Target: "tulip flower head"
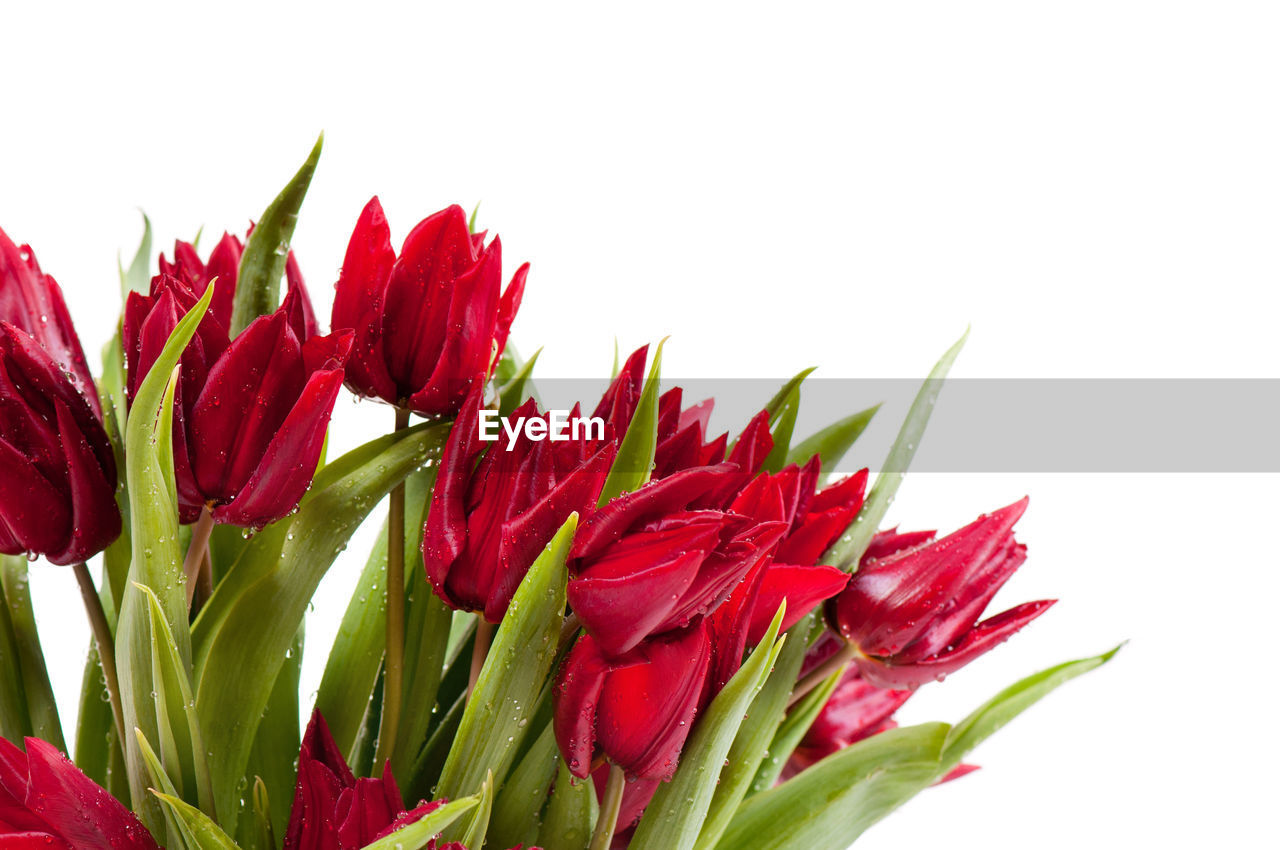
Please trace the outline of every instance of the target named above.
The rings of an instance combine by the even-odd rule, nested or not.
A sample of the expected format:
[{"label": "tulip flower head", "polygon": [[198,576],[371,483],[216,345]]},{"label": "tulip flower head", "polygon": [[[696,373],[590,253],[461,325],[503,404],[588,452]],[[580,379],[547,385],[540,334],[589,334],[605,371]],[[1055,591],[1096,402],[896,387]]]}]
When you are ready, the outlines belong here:
[{"label": "tulip flower head", "polygon": [[[342,365],[351,347],[351,333],[314,336],[305,291],[295,284],[276,312],[256,319],[232,341],[218,316],[207,312],[181,359],[180,379],[174,402],[174,467],[181,520],[192,523],[208,507],[215,521],[255,529],[281,518],[296,507],[315,473],[332,409],[343,380]],[[184,279],[163,273],[153,279],[149,295],[131,293],[127,302],[123,336],[127,354],[129,394],[131,399],[177,323],[199,299]]]},{"label": "tulip flower head", "polygon": [[[484,385],[475,383],[446,442],[423,535],[422,551],[428,577],[438,596],[455,609],[479,611],[492,623],[500,623],[516,590],[534,560],[573,511],[584,517],[594,508],[617,450],[613,439],[590,440],[584,433],[561,441],[531,440],[522,431],[513,438],[503,431],[496,442],[481,442],[476,429]],[[539,415],[532,399],[513,413],[513,418]]]},{"label": "tulip flower head", "polygon": [[112,449],[97,413],[61,367],[38,341],[12,324],[0,320],[0,553],[43,555],[54,565],[78,564],[104,548],[120,534],[122,520],[115,499],[117,473]]},{"label": "tulip flower head", "polygon": [[1026,509],[1025,499],[982,517],[951,535],[874,560],[865,560],[833,605],[833,616],[841,634],[857,649],[856,661],[864,679],[878,687],[894,689],[912,688],[946,676],[995,647],[1048,609],[1054,600],[1028,602],[979,622],[988,603],[1025,560],[1026,547],[1014,540],[1013,527]]},{"label": "tulip flower head", "polygon": [[35,738],[25,739],[25,753],[11,742],[0,737],[0,846],[16,848],[47,848],[51,850],[158,850],[157,843],[136,816],[104,789],[92,781],[51,744]]},{"label": "tulip flower head", "polygon": [[99,401],[80,341],[75,331],[60,288],[54,278],[42,271],[30,246],[16,246],[0,228],[0,321],[5,321],[24,331],[41,345],[75,388],[79,391],[96,414],[101,414]]},{"label": "tulip flower head", "polygon": [[689,509],[694,503],[740,473],[733,463],[683,470],[615,498],[580,524],[570,555],[569,603],[606,658],[620,658],[649,637],[688,627],[723,603],[747,574],[770,553],[787,529],[783,522],[760,522],[728,511]]},{"label": "tulip flower head", "polygon": [[353,392],[428,416],[453,415],[460,409],[477,376],[487,376],[501,355],[524,289],[529,265],[519,267],[505,291],[501,291],[501,242],[497,237],[486,246],[484,233],[471,234],[462,208],[454,205],[424,219],[408,234],[398,257],[391,245],[389,226],[376,196],[364,208],[350,240],[336,289],[331,325],[336,329],[353,329],[355,339],[345,381]]}]

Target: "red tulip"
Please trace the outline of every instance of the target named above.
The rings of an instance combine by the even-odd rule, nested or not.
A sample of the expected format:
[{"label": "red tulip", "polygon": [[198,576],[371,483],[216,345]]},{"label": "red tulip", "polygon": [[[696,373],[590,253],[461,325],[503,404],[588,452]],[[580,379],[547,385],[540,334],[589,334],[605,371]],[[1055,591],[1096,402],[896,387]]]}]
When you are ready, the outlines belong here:
[{"label": "red tulip", "polygon": [[[175,242],[173,262],[168,261],[163,253],[159,256],[159,266],[161,273],[177,277],[190,288],[197,298],[203,295],[210,282],[217,280],[215,292],[208,311],[225,328],[230,328],[243,244],[238,237],[225,233],[210,253],[208,261],[202,261],[193,245],[179,240]],[[292,306],[297,315],[290,318],[299,325],[299,339],[308,338],[319,332],[311,303],[294,253],[290,251],[287,256],[285,274],[289,293],[298,292]]]},{"label": "red tulip", "polygon": [[54,278],[42,271],[29,245],[17,247],[0,228],[0,320],[16,326],[38,341],[97,415],[101,414],[99,401],[81,344],[76,334],[60,288]]},{"label": "red tulip", "polygon": [[559,748],[572,774],[584,778],[591,773],[597,754],[625,769],[629,776],[655,780],[667,779],[674,773],[679,755],[703,699],[712,650],[705,624],[699,623],[689,628],[644,641],[625,660],[611,661],[602,653],[600,645],[589,633],[579,638],[560,669],[554,693],[554,728]]},{"label": "red tulip", "polygon": [[[423,535],[422,551],[428,577],[439,597],[453,608],[483,612],[488,621],[499,624],[516,590],[533,561],[572,512],[585,516],[595,505],[615,455],[616,445],[611,438],[591,441],[584,432],[563,440],[531,440],[521,431],[513,442],[501,428],[496,442],[480,441],[477,428],[483,385],[475,384],[446,442]],[[512,417],[540,416],[532,399],[514,412]]]},{"label": "red tulip", "polygon": [[[192,523],[207,506],[216,522],[256,528],[287,515],[298,503],[315,473],[329,418],[343,379],[342,364],[351,346],[351,333],[309,336],[303,290],[294,287],[275,313],[257,318],[231,343],[218,317],[206,313],[183,355],[174,406],[174,465],[181,520]],[[128,355],[130,395],[134,394],[177,322],[198,300],[190,287],[177,277],[162,274],[153,279],[150,296],[131,294],[126,307],[124,339]]]},{"label": "red tulip", "polygon": [[26,753],[0,737],[0,846],[21,850],[157,850],[157,844],[141,822],[123,805],[79,770],[51,744],[35,738],[25,739]]},{"label": "red tulip", "polygon": [[614,499],[587,518],[579,527],[570,555],[569,603],[606,658],[619,658],[646,638],[689,626],[719,606],[756,564],[766,557],[787,529],[782,522],[760,522],[721,510],[692,510],[688,507],[740,473],[736,464],[726,464],[683,470]]},{"label": "red tulip", "polygon": [[389,228],[376,196],[364,208],[350,240],[336,289],[331,325],[336,329],[351,328],[356,335],[346,383],[353,392],[427,415],[454,415],[460,408],[476,375],[487,375],[502,352],[524,288],[528,264],[519,267],[506,291],[501,293],[501,242],[497,237],[486,247],[483,233],[471,235],[463,209],[455,205],[425,218],[409,233],[397,258],[391,244]]},{"label": "red tulip", "polygon": [[0,552],[42,554],[53,564],[77,564],[108,546],[121,532],[121,517],[115,500],[116,468],[111,447],[98,415],[50,353],[28,334],[13,325],[0,320]]},{"label": "red tulip", "polygon": [[886,688],[913,688],[951,673],[998,645],[1049,608],[1053,600],[1026,603],[980,622],[979,618],[998,590],[1024,561],[1026,548],[1015,540],[1011,529],[1027,508],[1025,499],[981,518],[949,536],[863,564],[834,603],[833,614],[841,633],[858,650],[856,660],[863,677],[873,685]]}]

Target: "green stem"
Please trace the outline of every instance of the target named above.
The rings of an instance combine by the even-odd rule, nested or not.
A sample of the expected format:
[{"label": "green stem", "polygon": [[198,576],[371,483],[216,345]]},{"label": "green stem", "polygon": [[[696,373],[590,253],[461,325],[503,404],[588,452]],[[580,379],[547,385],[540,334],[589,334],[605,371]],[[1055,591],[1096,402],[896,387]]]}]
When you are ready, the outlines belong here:
[{"label": "green stem", "polygon": [[118,741],[123,749],[125,744],[123,714],[115,657],[114,638],[96,587],[85,563],[81,562],[72,567],[74,572],[94,637],[110,701]]},{"label": "green stem", "polygon": [[846,667],[857,655],[857,648],[851,643],[846,643],[837,653],[820,664],[798,681],[788,701],[788,708],[794,705],[833,673]]},{"label": "green stem", "polygon": [[[206,506],[193,526],[190,541],[184,561],[183,570],[186,581],[186,599],[188,610],[190,611],[197,588],[201,584],[208,555],[208,546],[214,523],[210,510]],[[211,587],[211,574],[206,580]]]},{"label": "green stem", "polygon": [[619,815],[626,781],[624,769],[616,765],[611,765],[605,790],[600,806],[600,812],[589,850],[610,850]]},{"label": "green stem", "polygon": [[495,630],[495,626],[486,620],[482,611],[478,616],[474,639],[467,695],[469,699],[476,686],[490,647]]},{"label": "green stem", "polygon": [[[392,755],[397,734],[402,706],[404,667],[405,636],[405,485],[403,481],[390,492],[388,520],[386,592],[386,636],[383,702],[374,766],[375,773]],[[395,411],[395,431],[399,432],[408,427],[410,413],[407,408],[397,407]]]}]

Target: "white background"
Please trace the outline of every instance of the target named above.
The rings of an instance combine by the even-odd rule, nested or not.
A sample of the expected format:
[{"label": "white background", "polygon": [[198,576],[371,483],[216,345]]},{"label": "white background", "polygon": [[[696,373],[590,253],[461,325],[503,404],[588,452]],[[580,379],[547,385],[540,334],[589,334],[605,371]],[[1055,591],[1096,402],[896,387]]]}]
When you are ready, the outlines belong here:
[{"label": "white background", "polygon": [[[323,315],[359,207],[378,192],[399,240],[419,218],[449,202],[482,203],[481,223],[502,234],[509,262],[534,261],[514,339],[524,352],[543,344],[542,376],[597,376],[609,366],[615,334],[628,347],[669,334],[668,375],[782,377],[816,363],[826,376],[919,377],[970,321],[974,334],[953,375],[973,377],[1279,377],[1274,329],[1280,268],[1280,117],[1277,112],[1280,21],[1271,3],[1108,2],[671,6],[432,9],[345,4],[340,12],[234,4],[6,8],[0,27],[0,224],[62,282],[87,348],[106,340],[117,309],[116,253],[136,246],[144,207],[161,240],[244,229],[298,165],[321,128],[327,143],[294,243]],[[1109,668],[1067,685],[976,753],[982,772],[924,795],[869,832],[859,847],[897,847],[1261,846],[1274,842],[1275,733],[1276,476],[1120,475],[912,476],[890,515],[907,526],[949,528],[1031,492],[1023,533],[1032,557],[996,604],[1055,595],[1062,604],[1010,643],[909,704],[903,719],[955,719],[1010,680],[1056,661],[1132,642]],[[87,636],[70,573],[39,564],[35,580],[41,627],[69,729]],[[368,529],[322,587],[308,625],[310,691],[369,538]],[[335,422],[338,449],[388,426],[389,411],[343,398]]]}]

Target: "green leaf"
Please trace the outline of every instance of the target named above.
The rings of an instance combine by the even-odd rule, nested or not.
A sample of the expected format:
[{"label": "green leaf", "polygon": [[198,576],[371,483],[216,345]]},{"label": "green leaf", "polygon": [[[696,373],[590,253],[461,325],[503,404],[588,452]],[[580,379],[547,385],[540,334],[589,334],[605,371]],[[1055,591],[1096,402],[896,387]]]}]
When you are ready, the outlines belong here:
[{"label": "green leaf", "polygon": [[[295,788],[296,770],[294,763],[298,756],[301,744],[299,692],[305,636],[305,624],[300,624],[294,640],[278,675],[256,733],[245,775],[254,785],[254,798],[245,801],[245,810],[257,809],[259,792],[264,802],[274,798],[279,803],[273,811],[268,808],[262,811],[270,812],[275,820],[265,824],[273,833],[284,834],[288,825],[289,805]],[[263,845],[259,836],[262,826],[256,813],[248,820],[250,833],[238,832],[241,843],[267,850],[274,850],[274,845]]]},{"label": "green leaf", "polygon": [[849,571],[853,571],[879,527],[914,456],[948,372],[969,336],[967,332],[942,356],[922,385],[910,408],[907,416],[876,480],[858,515],[853,522],[822,556],[820,563],[839,566]]},{"label": "green leaf", "polygon": [[648,482],[652,472],[657,444],[658,405],[663,340],[656,349],[635,413],[619,446],[616,457],[604,484],[598,503],[602,506],[624,492],[633,492]]},{"label": "green leaf", "polygon": [[639,823],[629,846],[631,850],[691,850],[695,845],[709,809],[728,753],[747,711],[772,669],[785,640],[778,637],[786,606],[784,602],[779,608],[768,631],[747,660],[697,721],[680,757],[679,767],[671,781],[660,786]]},{"label": "green leaf", "polygon": [[153,794],[163,805],[170,815],[181,822],[190,838],[188,846],[189,850],[239,850],[238,845],[212,820],[205,814],[174,795],[152,790]]},{"label": "green leaf", "polygon": [[791,710],[778,728],[768,748],[768,757],[761,763],[748,791],[749,794],[759,793],[773,787],[790,757],[839,684],[845,670],[841,669],[833,673],[801,699]]},{"label": "green leaf", "polygon": [[566,558],[577,524],[577,514],[572,513],[536,560],[522,581],[498,630],[464,714],[441,775],[436,795],[450,800],[479,790],[490,770],[498,784],[504,782],[513,757],[527,731],[528,723],[550,674],[564,618],[567,578]]},{"label": "green leaf", "polygon": [[870,408],[850,415],[826,427],[790,449],[787,455],[786,464],[804,465],[815,455],[819,456],[822,468],[829,471],[835,467],[845,455],[865,429],[880,408],[878,404]]},{"label": "green leaf", "polygon": [[[134,730],[137,745],[151,781],[151,788],[153,795],[157,790],[173,797],[179,798],[172,781],[161,764],[151,745],[141,730]],[[168,825],[167,842],[180,848],[192,848],[198,846],[192,833],[182,818],[176,815],[174,811],[160,804],[164,821]]]},{"label": "green leaf", "polygon": [[459,817],[480,803],[479,796],[471,796],[450,802],[431,812],[420,820],[366,846],[361,850],[422,850],[430,840],[456,821]]},{"label": "green leaf", "polygon": [[832,755],[782,785],[746,799],[717,846],[723,850],[843,850],[851,845],[867,828],[934,781],[941,749],[948,731],[947,724],[927,724],[882,732]]},{"label": "green leaf", "polygon": [[494,792],[494,780],[490,772],[481,788],[479,796],[480,803],[472,812],[461,832],[460,842],[464,847],[477,848],[483,847],[492,809]]},{"label": "green leaf", "polygon": [[148,586],[135,585],[145,596],[149,605],[152,649],[152,677],[157,728],[161,745],[162,763],[168,776],[177,778],[177,792],[180,797],[196,799],[203,810],[213,815],[212,789],[207,757],[195,712],[194,700],[187,673],[157,596]]},{"label": "green leaf", "polygon": [[800,391],[802,382],[815,369],[811,367],[800,372],[785,385],[766,407],[769,413],[770,429],[773,439],[773,445],[763,464],[764,472],[778,472],[788,463],[788,453],[800,405]]},{"label": "green leaf", "polygon": [[[10,740],[21,741],[23,736],[32,735],[50,742],[62,750],[66,749],[62,730],[31,603],[27,560],[21,556],[0,555],[0,597],[4,610],[0,615],[0,683],[9,682],[4,689],[14,688],[11,692],[0,698],[0,728]],[[16,734],[7,733],[11,727]]]},{"label": "green leaf", "polygon": [[[406,775],[411,769],[418,753],[426,743],[433,717],[429,711],[423,709],[436,703],[446,661],[452,614],[452,610],[434,594],[426,578],[425,571],[414,561],[415,568],[408,570],[405,671],[400,728],[392,758],[393,771],[398,775]],[[410,522],[410,531],[416,531],[415,541],[421,537],[424,521]],[[420,543],[415,542],[414,548],[405,550],[415,556],[420,550]]]},{"label": "green leaf", "polygon": [[530,748],[511,773],[498,794],[490,824],[490,843],[496,847],[531,846],[539,842],[539,814],[552,783],[556,778],[559,755],[552,724],[546,724]]},{"label": "green leaf", "polygon": [[[178,518],[172,455],[172,409],[178,361],[208,307],[215,288],[211,285],[187,314],[178,322],[156,361],[139,386],[128,419],[125,436],[132,550],[127,584],[123,587],[116,641],[117,662],[126,729],[140,728],[149,740],[159,740],[154,697],[152,616],[150,604],[137,586],[150,587],[156,595],[162,618],[170,632],[181,668],[189,669],[191,654],[187,608],[181,564],[183,555],[178,539]],[[163,819],[159,805],[145,793],[147,774],[135,740],[125,741],[131,796],[147,826],[159,830]]]},{"label": "green leaf", "polygon": [[808,648],[808,635],[815,622],[815,615],[809,614],[789,629],[770,675],[752,702],[729,751],[696,845],[700,848],[713,848],[747,793],[760,765],[770,753],[769,748],[785,712]]},{"label": "green leaf", "polygon": [[1123,648],[1122,644],[1103,654],[1060,664],[1027,677],[1000,692],[953,727],[946,740],[939,769],[939,776],[944,775],[960,763],[963,758],[979,744],[1037,701],[1067,681],[1097,668],[1111,660]]},{"label": "green leaf", "polygon": [[[254,827],[256,836],[255,845],[260,850],[274,850],[277,846],[275,839],[276,830],[273,824],[270,803],[270,795],[261,776],[255,778],[252,794],[252,805],[254,816]],[[276,809],[285,809],[285,806],[278,804]],[[289,816],[286,810],[285,817]]]},{"label": "green leaf", "polygon": [[538,846],[545,850],[587,850],[599,815],[599,806],[596,798],[594,784],[590,779],[580,781],[574,778],[563,761],[559,761],[554,788],[538,838]]},{"label": "green leaf", "polygon": [[126,297],[131,291],[146,294],[149,290],[150,278],[150,258],[152,247],[152,228],[149,219],[145,213],[141,213],[144,221],[144,234],[128,269],[124,268],[122,261],[118,257],[118,265],[122,297]]},{"label": "green leaf", "polygon": [[[130,796],[122,747],[117,735],[95,641],[91,637],[87,651],[87,659],[83,672],[76,731],[75,760],[76,766],[91,779],[128,805]],[[114,615],[106,608],[109,619]],[[0,691],[0,701],[5,697]]]},{"label": "green leaf", "polygon": [[280,285],[299,212],[314,173],[323,145],[323,132],[319,137],[306,161],[281,192],[264,211],[249,237],[242,256],[236,286],[230,332],[233,338],[242,332],[255,318],[273,312],[280,304]]},{"label": "green leaf", "polygon": [[499,413],[501,417],[508,417],[531,395],[537,396],[532,392],[526,393],[525,386],[531,384],[529,380],[537,360],[543,349],[539,348],[507,379],[500,386],[498,391],[499,403]]},{"label": "green leaf", "polygon": [[449,425],[442,423],[424,423],[372,441],[333,461],[317,474],[296,515],[255,535],[203,608],[193,628],[197,712],[210,750],[220,755],[212,764],[216,802],[225,826],[232,829],[238,784],[243,778],[260,717],[315,589],[366,514],[398,483],[437,455]]}]

